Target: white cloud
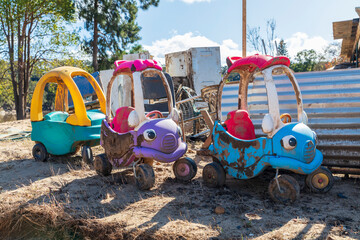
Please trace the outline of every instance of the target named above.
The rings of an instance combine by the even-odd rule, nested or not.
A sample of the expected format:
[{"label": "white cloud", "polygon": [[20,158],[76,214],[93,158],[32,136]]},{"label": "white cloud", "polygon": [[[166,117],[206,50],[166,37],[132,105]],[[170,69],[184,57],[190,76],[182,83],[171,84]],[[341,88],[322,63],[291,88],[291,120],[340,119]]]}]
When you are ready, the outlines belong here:
[{"label": "white cloud", "polygon": [[[187,4],[191,4],[199,2],[210,2],[213,0],[177,0],[183,2]],[[174,2],[176,0],[166,0],[170,2]]]},{"label": "white cloud", "polygon": [[189,48],[196,47],[202,47],[219,46],[219,44],[203,36],[192,34],[194,33],[190,32],[183,35],[176,35],[168,39],[164,39],[158,40],[152,43],[152,45],[144,45],[144,48],[149,51],[151,55],[153,55],[156,60],[165,65],[165,54],[175,52],[188,50]]},{"label": "white cloud", "polygon": [[[165,64],[165,54],[175,52],[188,50],[189,48],[198,47],[207,47],[220,46],[221,60],[222,65],[226,65],[226,58],[229,56],[242,56],[241,45],[235,42],[231,39],[226,39],[219,43],[199,34],[189,32],[182,35],[174,35],[168,39],[163,39],[153,42],[152,45],[144,45],[143,47],[150,52],[150,54],[154,56],[154,59],[163,64]],[[310,37],[305,33],[298,32],[294,34],[289,38],[285,40],[290,57],[293,59],[297,52],[306,49],[313,49],[318,52],[322,52],[324,48],[330,43],[320,36]],[[249,45],[248,48],[247,55],[252,55],[256,53],[255,51],[249,51]],[[171,31],[176,34],[176,29]],[[277,43],[281,40],[277,39]]]},{"label": "white cloud", "polygon": [[181,0],[181,1],[186,3],[189,4],[195,3],[198,2],[211,2],[211,0]]},{"label": "white cloud", "polygon": [[290,57],[293,58],[296,54],[297,53],[302,50],[308,50],[313,49],[318,52],[322,52],[324,48],[328,45],[329,45],[329,42],[320,36],[310,37],[305,33],[299,32],[298,32],[294,34],[289,38],[284,40],[286,44]]},{"label": "white cloud", "polygon": [[180,35],[176,35],[168,39],[164,39],[158,40],[152,43],[152,45],[144,45],[143,47],[150,52],[150,54],[154,56],[154,59],[161,63],[161,64],[165,64],[165,54],[175,52],[184,51],[194,47],[207,47],[220,46],[221,58],[222,65],[226,65],[225,61],[226,57],[231,56],[241,56],[242,54],[241,50],[239,49],[239,45],[230,39],[223,40],[221,44],[220,44],[205,37],[206,36],[197,35],[191,32]]}]

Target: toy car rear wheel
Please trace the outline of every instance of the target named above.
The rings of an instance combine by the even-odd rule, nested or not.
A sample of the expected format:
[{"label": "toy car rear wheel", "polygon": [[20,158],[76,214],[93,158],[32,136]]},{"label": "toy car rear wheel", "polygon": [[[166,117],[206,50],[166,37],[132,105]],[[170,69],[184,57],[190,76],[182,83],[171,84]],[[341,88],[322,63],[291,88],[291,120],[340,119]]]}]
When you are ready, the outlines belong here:
[{"label": "toy car rear wheel", "polygon": [[153,168],[150,165],[146,164],[140,164],[136,166],[135,171],[136,177],[135,175],[136,183],[137,187],[141,190],[147,190],[154,186],[155,182],[155,176]]},{"label": "toy car rear wheel", "polygon": [[112,170],[112,166],[108,159],[107,158],[105,154],[99,154],[101,155],[97,155],[94,160],[94,168],[98,174],[98,175],[102,176],[106,176],[110,175]]},{"label": "toy car rear wheel", "polygon": [[48,156],[48,155],[47,151],[45,147],[42,143],[39,143],[35,144],[32,150],[32,154],[35,160],[38,161],[43,161],[43,162],[47,160]]},{"label": "toy car rear wheel", "polygon": [[322,166],[316,170],[312,173],[308,175],[307,176],[305,182],[311,192],[320,193],[325,193],[327,192],[333,187],[334,183],[334,178],[330,170]]},{"label": "toy car rear wheel", "polygon": [[91,147],[85,145],[85,146],[82,147],[82,151],[81,152],[82,154],[82,158],[83,162],[89,165],[93,164],[93,155]]},{"label": "toy car rear wheel", "polygon": [[193,178],[194,178],[197,172],[197,166],[195,162],[191,158],[185,157],[177,160],[173,165],[173,170],[175,177],[179,180],[184,182],[189,181]]},{"label": "toy car rear wheel", "polygon": [[206,165],[203,170],[203,180],[205,185],[212,188],[224,186],[226,178],[226,174],[223,168],[220,164],[216,162],[212,162],[212,163]]},{"label": "toy car rear wheel", "polygon": [[300,187],[298,182],[292,177],[288,175],[279,175],[277,179],[279,184],[279,188],[276,182],[276,178],[272,179],[269,185],[268,190],[270,196],[273,201],[285,204],[289,204],[292,203],[299,197],[300,193]]}]

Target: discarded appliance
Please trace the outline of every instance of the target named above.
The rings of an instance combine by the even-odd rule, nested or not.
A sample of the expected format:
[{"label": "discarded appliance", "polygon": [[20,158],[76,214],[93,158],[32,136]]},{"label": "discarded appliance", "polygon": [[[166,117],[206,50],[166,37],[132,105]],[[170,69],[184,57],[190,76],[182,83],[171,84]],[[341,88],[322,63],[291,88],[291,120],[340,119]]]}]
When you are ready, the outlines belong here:
[{"label": "discarded appliance", "polygon": [[220,48],[218,47],[201,47],[197,48],[191,48],[186,51],[165,54],[166,70],[172,77],[174,82],[175,88],[176,90],[181,85],[195,90],[196,94],[200,96],[201,94],[201,89],[211,85],[219,84],[221,77]]},{"label": "discarded appliance", "polygon": [[[100,139],[100,131],[101,123],[105,116],[105,97],[100,87],[94,78],[88,73],[81,69],[73,67],[59,67],[48,72],[39,80],[35,88],[32,99],[31,104],[30,116],[32,127],[31,139],[37,143],[33,146],[32,154],[36,160],[44,161],[48,158],[48,154],[57,155],[74,154],[82,147],[82,156],[84,161],[88,163],[92,163],[92,154],[91,147],[99,145]],[[98,100],[100,104],[100,109],[87,110],[79,90],[73,79],[76,76],[81,76],[86,78],[91,84],[97,95]],[[55,111],[49,113],[43,117],[42,107],[44,90],[47,83],[56,83],[57,87],[55,101]],[[71,94],[74,105],[74,113],[69,113],[68,98],[68,93]]]},{"label": "discarded appliance", "polygon": [[[173,166],[173,170],[177,179],[184,181],[189,181],[196,175],[197,167],[194,161],[189,158],[183,157],[187,150],[187,145],[182,139],[182,132],[180,128],[177,124],[179,121],[179,113],[175,106],[174,93],[171,77],[167,74],[162,73],[161,68],[156,61],[150,60],[137,60],[131,61],[121,60],[115,62],[115,70],[111,79],[108,84],[106,94],[106,108],[107,112],[106,117],[102,122],[101,135],[101,145],[105,150],[105,154],[101,154],[95,157],[94,163],[94,167],[98,174],[106,176],[110,174],[113,166],[120,167],[133,166],[136,183],[139,188],[143,190],[151,188],[154,184],[155,180],[155,175],[152,166],[153,160],[159,161],[165,163],[175,162]],[[111,119],[110,111],[111,95],[111,89],[115,80],[120,75],[124,75],[132,82],[130,91],[131,97],[130,105],[124,105],[115,111],[115,116]]]},{"label": "discarded appliance", "polygon": [[[278,175],[279,170],[283,169],[306,175],[306,183],[311,191],[324,193],[331,189],[334,182],[332,174],[329,170],[321,166],[323,158],[322,153],[316,149],[317,140],[316,133],[307,126],[307,116],[303,108],[302,96],[296,80],[292,72],[288,67],[290,63],[289,59],[285,57],[275,57],[260,55],[256,55],[243,58],[237,57],[228,58],[229,70],[218,87],[217,120],[213,124],[210,118],[205,118],[212,132],[203,147],[208,149],[208,153],[213,156],[214,161],[204,167],[203,172],[204,183],[210,187],[222,186],[225,182],[226,173],[238,179],[247,179],[255,177],[268,167],[276,168],[276,176],[270,183],[268,189],[271,198],[275,201],[286,203],[294,202],[300,194],[300,188],[298,183],[292,176],[284,174]],[[268,136],[256,138],[253,124],[249,117],[248,111],[248,86],[255,74],[263,74],[269,107],[268,113],[264,115],[262,122],[262,131]],[[290,80],[297,100],[297,122],[293,122],[290,113],[280,114],[278,96],[272,75],[283,71]],[[221,121],[222,111],[222,95],[227,78],[233,71],[240,74],[237,109],[228,113],[225,121]]]}]

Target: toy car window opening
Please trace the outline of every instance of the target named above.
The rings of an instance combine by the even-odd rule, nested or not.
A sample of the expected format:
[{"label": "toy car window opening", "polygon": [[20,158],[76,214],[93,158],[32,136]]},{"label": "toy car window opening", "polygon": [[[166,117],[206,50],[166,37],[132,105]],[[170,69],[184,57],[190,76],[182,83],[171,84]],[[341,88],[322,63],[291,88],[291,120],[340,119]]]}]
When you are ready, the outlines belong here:
[{"label": "toy car window opening", "polygon": [[[296,96],[292,87],[284,87],[284,84],[288,83],[290,80],[283,67],[277,67],[272,70],[272,76],[278,95],[280,114],[281,119],[284,124],[287,124],[294,120],[291,119],[297,119],[297,105]],[[257,117],[253,116],[255,111],[258,116],[260,111],[262,115],[269,114],[269,106],[267,94],[264,79],[262,72],[256,72],[253,76],[251,81],[249,81],[247,101],[248,109],[249,114],[251,119],[255,125],[260,125],[262,120]],[[228,81],[227,79],[226,84],[234,84],[239,85],[240,81]],[[286,118],[282,117],[285,115],[290,115],[290,119]],[[227,127],[223,121],[222,126]],[[289,96],[289,92],[292,93],[290,99]]]},{"label": "toy car window opening", "polygon": [[[112,96],[114,102],[117,102],[119,108],[128,106],[132,106],[132,97],[133,93],[132,86],[132,80],[130,76],[128,75],[118,75],[111,88]],[[117,96],[117,99],[114,97]],[[117,93],[119,94],[114,94]],[[114,112],[113,115],[115,114]]]},{"label": "toy car window opening", "polygon": [[[144,104],[145,112],[146,114],[152,111],[157,110],[163,113],[164,116],[167,116],[169,114],[168,101],[169,101],[165,88],[161,79],[159,75],[157,74],[142,74],[141,77],[141,81],[144,99]],[[167,81],[169,82],[169,80],[167,77]]]},{"label": "toy car window opening", "polygon": [[[94,109],[98,109],[100,106],[100,104],[96,94],[95,90],[91,84],[86,77],[84,77],[79,75],[77,76],[73,76],[73,80],[77,86],[80,92],[87,110]],[[74,112],[74,108],[72,96],[68,90],[68,96],[69,112],[72,113]],[[96,72],[92,74],[92,75],[99,85],[101,84],[99,78],[99,74],[100,73]]]}]

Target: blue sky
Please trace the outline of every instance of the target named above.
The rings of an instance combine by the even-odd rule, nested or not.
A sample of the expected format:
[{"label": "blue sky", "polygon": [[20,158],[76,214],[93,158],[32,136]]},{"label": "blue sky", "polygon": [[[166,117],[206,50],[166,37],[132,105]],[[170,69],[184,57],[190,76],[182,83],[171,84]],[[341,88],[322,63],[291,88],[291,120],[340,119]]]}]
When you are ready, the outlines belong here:
[{"label": "blue sky", "polygon": [[[241,55],[242,9],[242,0],[160,0],[159,6],[150,8],[146,11],[139,10],[138,17],[138,22],[142,29],[140,33],[142,39],[140,43],[160,62],[164,63],[164,54],[172,52],[185,50],[191,47],[210,46],[221,46],[222,63],[228,55]],[[291,57],[302,49],[314,49],[320,52],[327,45],[333,41],[332,22],[348,20],[359,17],[355,11],[355,7],[360,7],[360,1],[342,0],[303,0],[299,1],[291,0],[247,0],[247,24],[251,27],[259,26],[263,32],[265,38],[266,21],[272,18],[276,20],[276,37],[285,39]],[[248,45],[247,54],[251,54],[255,51]]]}]

